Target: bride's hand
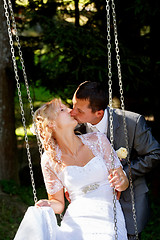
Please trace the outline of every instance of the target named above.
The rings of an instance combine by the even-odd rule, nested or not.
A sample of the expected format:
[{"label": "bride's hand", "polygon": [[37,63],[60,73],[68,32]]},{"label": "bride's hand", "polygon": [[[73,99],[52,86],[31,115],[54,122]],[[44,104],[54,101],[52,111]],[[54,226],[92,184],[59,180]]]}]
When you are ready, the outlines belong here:
[{"label": "bride's hand", "polygon": [[112,187],[116,188],[114,189],[121,192],[122,191],[126,190],[129,184],[128,178],[127,177],[124,173],[121,167],[118,168],[111,171],[109,176],[108,177],[110,184],[111,182],[111,187]]},{"label": "bride's hand", "polygon": [[65,205],[64,198],[64,193],[62,188],[61,190],[53,195],[48,194],[48,198],[50,199],[44,199],[40,200],[37,202],[35,204],[36,207],[51,207],[53,210],[55,214],[61,214],[64,210]]},{"label": "bride's hand", "polygon": [[43,200],[40,200],[37,202],[35,204],[36,207],[51,207],[51,203],[50,200],[45,199],[41,199]]}]

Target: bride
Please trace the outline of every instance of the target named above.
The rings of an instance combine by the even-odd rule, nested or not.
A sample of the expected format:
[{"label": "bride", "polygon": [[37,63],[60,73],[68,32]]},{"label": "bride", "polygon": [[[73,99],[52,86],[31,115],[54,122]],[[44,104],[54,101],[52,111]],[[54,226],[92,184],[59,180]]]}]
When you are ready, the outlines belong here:
[{"label": "bride", "polygon": [[[70,116],[69,109],[62,103],[60,99],[55,99],[40,107],[35,113],[34,118],[39,136],[41,140],[44,151],[41,161],[42,170],[45,184],[48,195],[48,199],[39,200],[35,205],[35,207],[31,207],[22,222],[15,237],[15,240],[28,240],[32,239],[37,240],[103,240],[111,240],[115,239],[113,202],[113,187],[117,191],[121,192],[127,189],[129,184],[126,176],[123,171],[121,164],[114,150],[111,150],[111,146],[105,135],[97,132],[75,136],[74,129],[78,122],[74,118]],[[127,240],[127,235],[124,217],[118,200],[116,200],[116,211],[118,240]],[[60,226],[57,225],[55,214],[60,214],[65,210],[64,188],[68,193],[71,201],[65,213]],[[114,159],[114,169],[112,169],[112,154]]]}]

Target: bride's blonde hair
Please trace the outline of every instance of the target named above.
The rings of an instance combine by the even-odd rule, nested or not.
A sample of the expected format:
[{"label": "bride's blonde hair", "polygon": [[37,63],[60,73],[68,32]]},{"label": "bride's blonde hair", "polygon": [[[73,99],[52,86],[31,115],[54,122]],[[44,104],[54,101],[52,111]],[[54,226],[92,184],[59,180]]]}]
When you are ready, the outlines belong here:
[{"label": "bride's blonde hair", "polygon": [[[56,120],[57,115],[60,110],[60,107],[62,103],[60,99],[56,99],[56,98],[46,103],[34,112],[34,122],[36,126],[37,132],[43,148],[52,158],[56,160],[56,149],[57,143],[54,134],[54,120]],[[50,116],[51,112],[52,110],[52,117]]]}]

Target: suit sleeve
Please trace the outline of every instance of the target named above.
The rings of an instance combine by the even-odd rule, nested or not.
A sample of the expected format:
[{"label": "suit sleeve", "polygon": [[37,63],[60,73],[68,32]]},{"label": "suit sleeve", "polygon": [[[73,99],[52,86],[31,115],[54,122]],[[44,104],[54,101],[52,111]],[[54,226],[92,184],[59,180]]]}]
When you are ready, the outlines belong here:
[{"label": "suit sleeve", "polygon": [[[134,180],[138,177],[144,176],[145,174],[151,172],[152,168],[157,166],[160,162],[160,146],[158,142],[156,141],[151,132],[151,130],[148,126],[143,116],[140,115],[138,119],[137,117],[137,122],[135,128],[135,132],[133,141],[132,152],[134,152],[135,153],[133,159],[131,159],[131,165],[132,179]],[[129,170],[127,165],[125,168],[125,170],[128,176],[129,174]]]}]

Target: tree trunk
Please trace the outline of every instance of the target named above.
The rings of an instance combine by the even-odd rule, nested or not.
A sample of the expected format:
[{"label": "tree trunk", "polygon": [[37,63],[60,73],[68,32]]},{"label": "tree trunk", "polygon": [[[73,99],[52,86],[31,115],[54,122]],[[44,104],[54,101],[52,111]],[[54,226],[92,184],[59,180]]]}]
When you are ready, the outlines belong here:
[{"label": "tree trunk", "polygon": [[5,19],[3,4],[3,0],[0,0],[0,180],[12,180],[10,179],[17,180],[18,178],[17,160],[16,153],[16,143],[15,128],[14,105],[14,91],[15,81],[13,77],[11,61],[11,56],[10,51],[9,40],[7,30],[6,17]]},{"label": "tree trunk", "polygon": [[75,26],[78,27],[79,25],[79,0],[75,0]]}]

